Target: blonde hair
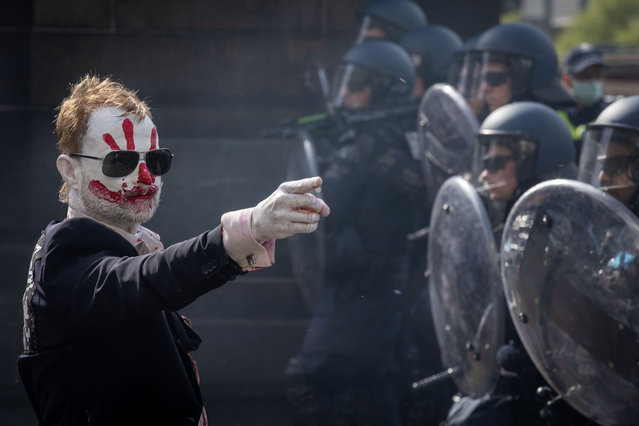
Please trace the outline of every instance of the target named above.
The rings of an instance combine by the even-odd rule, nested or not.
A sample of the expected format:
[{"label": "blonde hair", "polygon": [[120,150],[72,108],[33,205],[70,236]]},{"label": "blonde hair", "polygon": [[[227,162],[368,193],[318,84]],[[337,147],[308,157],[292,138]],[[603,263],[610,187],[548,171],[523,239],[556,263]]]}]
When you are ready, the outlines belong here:
[{"label": "blonde hair", "polygon": [[[56,118],[56,132],[58,140],[57,146],[59,154],[67,154],[75,152],[81,152],[82,146],[82,140],[87,130],[89,118],[92,112],[103,107],[114,107],[122,110],[124,114],[132,114],[140,121],[146,116],[151,117],[150,109],[146,103],[138,98],[136,92],[131,91],[118,82],[112,80],[108,77],[104,78],[87,74],[70,87],[70,95],[64,99],[58,108],[59,112]],[[63,181],[59,194],[59,200],[64,203],[68,202],[68,185]]]}]

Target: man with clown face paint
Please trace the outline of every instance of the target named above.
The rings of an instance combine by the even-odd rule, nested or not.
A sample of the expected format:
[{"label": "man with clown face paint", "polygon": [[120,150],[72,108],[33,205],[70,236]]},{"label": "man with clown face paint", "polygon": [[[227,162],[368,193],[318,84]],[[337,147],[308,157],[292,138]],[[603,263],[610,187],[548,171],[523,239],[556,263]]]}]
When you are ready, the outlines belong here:
[{"label": "man with clown face paint", "polygon": [[[109,154],[117,154],[121,151],[144,152],[154,152],[165,155],[166,161],[170,161],[171,155],[168,150],[157,149],[157,132],[149,116],[145,115],[136,126],[134,117],[123,116],[120,109],[112,107],[103,107],[96,110],[90,115],[87,126],[87,131],[82,141],[83,153],[62,154],[56,163],[69,188],[69,216],[73,217],[89,210],[94,217],[102,222],[112,225],[129,233],[133,233],[139,228],[139,224],[148,221],[153,215],[158,206],[162,183],[162,176],[153,174],[149,169],[148,157],[144,163],[137,155],[133,170],[124,176],[108,176],[103,171],[103,162],[90,160],[106,159]],[[73,162],[72,157],[79,158]]]},{"label": "man with clown face paint", "polygon": [[159,204],[163,176],[170,168],[173,154],[161,146],[148,106],[129,90],[110,79],[86,76],[72,88],[71,93],[61,104],[56,124],[59,153],[56,165],[63,179],[59,200],[69,205],[66,220],[51,222],[42,233],[33,253],[24,296],[24,353],[17,359],[20,375],[41,425],[207,425],[197,370],[191,354],[201,342],[186,319],[175,312],[207,292],[233,280],[237,275],[273,264],[275,240],[316,230],[320,218],[329,215],[329,206],[309,192],[323,184],[319,177],[284,183],[255,207],[223,214],[220,225],[201,235],[164,248],[158,235],[140,225],[152,217]]}]

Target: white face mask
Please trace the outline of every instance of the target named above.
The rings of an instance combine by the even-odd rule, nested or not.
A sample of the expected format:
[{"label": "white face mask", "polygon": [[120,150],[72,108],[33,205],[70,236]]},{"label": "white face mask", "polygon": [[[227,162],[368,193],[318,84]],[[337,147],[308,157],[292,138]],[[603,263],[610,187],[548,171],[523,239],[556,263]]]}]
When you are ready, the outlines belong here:
[{"label": "white face mask", "polygon": [[588,106],[592,105],[601,100],[603,95],[602,90],[602,83],[596,80],[583,81],[579,81],[573,80],[572,85],[573,95],[576,100],[581,104]]},{"label": "white face mask", "polygon": [[[149,221],[158,207],[162,185],[161,177],[150,174],[145,163],[141,161],[131,174],[121,177],[107,177],[102,171],[102,161],[85,158],[77,158],[81,163],[80,183],[78,196],[71,195],[70,200],[78,199],[81,206],[72,206],[99,220],[114,224],[133,225]],[[94,111],[89,118],[86,134],[82,142],[83,154],[102,158],[113,150],[130,150],[142,153],[159,148],[156,129],[150,118],[146,117],[140,122],[132,115],[123,115],[121,110],[109,106]]]}]

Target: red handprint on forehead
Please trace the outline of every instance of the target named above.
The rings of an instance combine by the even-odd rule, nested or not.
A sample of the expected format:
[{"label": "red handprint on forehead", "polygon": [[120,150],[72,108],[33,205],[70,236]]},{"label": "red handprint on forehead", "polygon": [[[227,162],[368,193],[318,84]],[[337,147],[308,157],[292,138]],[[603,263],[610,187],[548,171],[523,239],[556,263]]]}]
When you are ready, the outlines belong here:
[{"label": "red handprint on forehead", "polygon": [[[127,145],[126,150],[135,150],[134,131],[134,124],[130,119],[126,118],[122,123],[122,128]],[[113,150],[119,150],[121,149],[118,145],[113,137],[110,133],[104,133],[103,138],[104,142]],[[150,142],[150,149],[152,150],[157,148],[157,132],[154,126],[151,133]]]}]

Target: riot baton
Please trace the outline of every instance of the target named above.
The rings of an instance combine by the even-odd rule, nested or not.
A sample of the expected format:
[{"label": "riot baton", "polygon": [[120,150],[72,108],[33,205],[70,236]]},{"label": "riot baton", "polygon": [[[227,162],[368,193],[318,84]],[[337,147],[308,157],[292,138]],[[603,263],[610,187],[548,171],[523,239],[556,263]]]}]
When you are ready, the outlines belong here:
[{"label": "riot baton", "polygon": [[427,237],[429,233],[429,227],[424,227],[408,234],[407,235],[407,240],[412,241],[423,238]]},{"label": "riot baton", "polygon": [[448,369],[444,371],[420,380],[413,383],[411,389],[415,391],[438,383],[448,378],[458,374],[462,371],[461,367],[448,368]]}]

